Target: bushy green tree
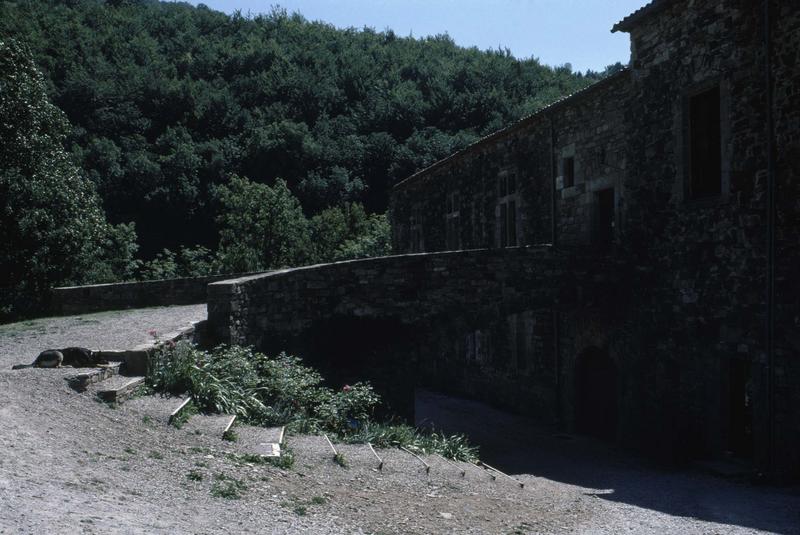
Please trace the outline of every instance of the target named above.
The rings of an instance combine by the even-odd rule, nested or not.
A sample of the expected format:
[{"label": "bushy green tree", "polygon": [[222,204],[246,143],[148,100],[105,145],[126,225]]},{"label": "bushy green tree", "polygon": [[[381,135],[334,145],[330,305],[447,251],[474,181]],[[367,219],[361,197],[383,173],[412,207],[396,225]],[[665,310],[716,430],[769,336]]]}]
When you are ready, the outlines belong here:
[{"label": "bushy green tree", "polygon": [[301,265],[308,260],[309,240],[309,225],[297,199],[293,196],[285,181],[279,179],[272,187],[233,176],[227,184],[217,188],[216,196],[221,209],[216,220],[220,228],[220,242],[217,256],[222,272],[236,272],[255,271],[280,267]]},{"label": "bushy green tree", "polygon": [[0,40],[0,279],[11,295],[2,306],[5,313],[22,312],[36,304],[51,286],[124,277],[130,269],[135,248],[135,234],[132,226],[113,227],[108,224],[93,185],[72,162],[62,146],[69,127],[63,113],[48,101],[45,89],[45,82],[26,47],[12,40]]},{"label": "bushy green tree", "polygon": [[391,251],[389,223],[385,215],[368,215],[362,205],[357,203],[347,203],[342,205],[326,209],[311,219],[311,256],[314,262],[326,262],[387,255]]}]

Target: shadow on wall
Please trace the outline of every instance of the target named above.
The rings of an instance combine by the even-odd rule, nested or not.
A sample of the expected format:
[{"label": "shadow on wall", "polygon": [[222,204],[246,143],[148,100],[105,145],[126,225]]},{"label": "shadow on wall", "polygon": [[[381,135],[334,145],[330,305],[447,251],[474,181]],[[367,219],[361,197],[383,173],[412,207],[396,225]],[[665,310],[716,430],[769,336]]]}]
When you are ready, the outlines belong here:
[{"label": "shadow on wall", "polygon": [[616,440],[617,432],[618,397],[616,366],[606,350],[595,347],[589,347],[579,354],[576,362],[575,379],[575,427],[579,433],[610,441]]},{"label": "shadow on wall", "polygon": [[297,354],[320,371],[330,385],[335,388],[361,381],[369,381],[384,400],[384,416],[398,416],[413,419],[413,402],[416,373],[413,342],[415,335],[411,327],[394,318],[379,318],[338,316],[333,318],[316,322],[293,345]]},{"label": "shadow on wall", "polygon": [[[800,489],[782,489],[750,486],[691,471],[668,471],[600,440],[589,437],[564,435],[555,428],[542,426],[529,419],[494,409],[482,403],[418,390],[415,401],[417,426],[431,426],[446,433],[466,433],[472,442],[479,445],[481,459],[508,473],[518,475],[526,474],[582,487],[582,494],[677,516],[779,533],[800,533]],[[724,527],[716,527],[716,531],[725,532]]]}]

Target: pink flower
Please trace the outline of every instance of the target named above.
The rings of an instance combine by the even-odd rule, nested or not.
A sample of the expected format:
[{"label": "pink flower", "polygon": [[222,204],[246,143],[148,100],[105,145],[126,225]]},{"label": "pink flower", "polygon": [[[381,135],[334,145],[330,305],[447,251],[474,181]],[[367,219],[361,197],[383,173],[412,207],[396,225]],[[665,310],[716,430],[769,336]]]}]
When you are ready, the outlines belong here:
[{"label": "pink flower", "polygon": [[349,385],[344,385],[342,389],[344,392],[348,392],[352,390],[352,387]]},{"label": "pink flower", "polygon": [[157,330],[153,329],[152,329],[148,331],[148,334],[152,337],[157,337],[158,335],[158,334]]},{"label": "pink flower", "polygon": [[166,346],[169,348],[174,348],[176,344],[175,343],[173,340],[170,340],[166,341]]}]

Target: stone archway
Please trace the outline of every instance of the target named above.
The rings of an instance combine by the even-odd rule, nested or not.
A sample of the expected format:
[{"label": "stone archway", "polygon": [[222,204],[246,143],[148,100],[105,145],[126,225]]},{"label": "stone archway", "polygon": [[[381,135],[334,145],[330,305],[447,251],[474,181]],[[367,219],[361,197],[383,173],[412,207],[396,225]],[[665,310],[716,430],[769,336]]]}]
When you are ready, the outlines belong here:
[{"label": "stone archway", "polygon": [[612,440],[616,439],[618,406],[617,393],[617,369],[607,351],[596,347],[589,347],[578,355],[575,368],[575,427],[578,432],[607,440]]}]

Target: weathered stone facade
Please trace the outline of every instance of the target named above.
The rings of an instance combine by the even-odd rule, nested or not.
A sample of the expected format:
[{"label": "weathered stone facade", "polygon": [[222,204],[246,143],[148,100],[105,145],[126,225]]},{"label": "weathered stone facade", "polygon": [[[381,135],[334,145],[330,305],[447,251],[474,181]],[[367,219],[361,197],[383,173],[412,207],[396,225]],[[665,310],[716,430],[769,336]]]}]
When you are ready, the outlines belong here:
[{"label": "weathered stone facade", "polygon": [[778,478],[800,478],[800,286],[796,272],[800,262],[800,56],[800,4],[774,0],[655,0],[613,28],[630,33],[633,52],[629,68],[490,136],[403,181],[394,188],[390,210],[396,256],[295,269],[209,285],[209,327],[216,340],[254,345],[267,351],[291,350],[324,365],[345,380],[373,379],[385,391],[423,385],[488,401],[559,424],[564,430],[591,433],[672,461],[725,456],[749,460],[756,471]]},{"label": "weathered stone facade", "polygon": [[160,306],[198,304],[206,302],[208,283],[240,276],[240,274],[221,275],[113,283],[53,288],[50,295],[50,312],[59,315],[78,314],[101,311]]},{"label": "weathered stone facade", "polygon": [[[614,258],[630,270],[614,301],[555,311],[535,309],[534,317],[554,316],[551,338],[541,344],[553,351],[557,369],[548,378],[558,415],[531,406],[529,412],[558,420],[568,429],[580,429],[586,394],[582,368],[608,358],[609,387],[591,399],[612,398],[616,416],[610,436],[621,442],[678,459],[730,454],[752,460],[758,469],[776,476],[800,476],[800,292],[796,272],[800,262],[800,180],[797,169],[800,158],[800,7],[795,2],[728,0],[656,0],[618,24],[614,30],[631,33],[632,55],[629,69],[543,110],[414,175],[395,187],[391,209],[396,252],[425,251],[551,243],[562,252],[595,252],[599,257]],[[493,385],[514,380],[515,370],[498,365]],[[509,344],[494,344],[487,359],[501,362]],[[468,350],[451,367],[467,366]]]},{"label": "weathered stone facade", "polygon": [[273,354],[284,350],[300,355],[322,369],[331,380],[346,382],[368,379],[393,403],[395,411],[408,414],[414,387],[421,384],[464,393],[482,391],[484,399],[525,411],[533,407],[553,418],[558,413],[552,343],[553,313],[548,309],[569,310],[610,298],[623,273],[603,263],[559,252],[548,246],[495,250],[477,250],[395,256],[292,269],[209,284],[209,333],[214,340],[256,347]]}]

